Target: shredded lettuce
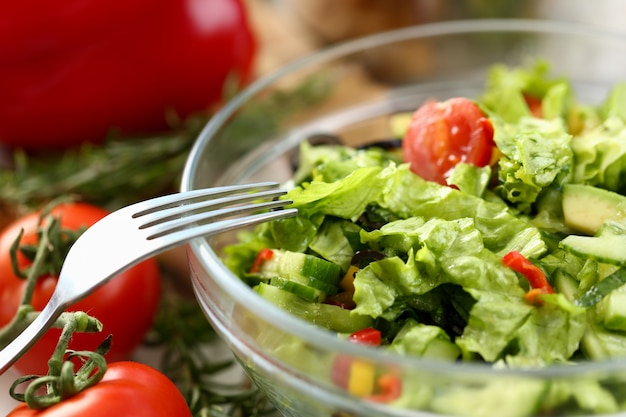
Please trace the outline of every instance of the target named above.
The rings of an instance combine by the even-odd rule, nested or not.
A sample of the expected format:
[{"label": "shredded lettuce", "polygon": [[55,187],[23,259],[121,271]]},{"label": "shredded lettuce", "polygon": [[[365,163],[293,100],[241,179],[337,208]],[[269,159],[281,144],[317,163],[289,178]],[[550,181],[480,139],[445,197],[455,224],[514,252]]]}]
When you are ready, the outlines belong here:
[{"label": "shredded lettuce", "polygon": [[626,192],[626,125],[625,120],[618,116],[612,115],[600,125],[581,134],[573,139],[571,143],[575,161],[573,182],[591,185],[622,193]]},{"label": "shredded lettuce", "polygon": [[561,119],[548,120],[528,117],[523,117],[514,125],[496,124],[494,139],[503,156],[498,160],[499,168],[498,174],[499,184],[495,191],[505,200],[516,206],[520,212],[529,212],[543,190],[553,185],[558,187],[571,178],[571,170],[574,164],[574,156],[570,147],[571,135],[566,132]]},{"label": "shredded lettuce", "polygon": [[567,113],[571,105],[572,97],[571,87],[568,81],[562,77],[550,78],[548,62],[538,61],[535,65],[529,68],[511,68],[504,65],[496,65],[488,72],[486,89],[479,101],[490,115],[496,115],[507,123],[517,123],[520,119],[532,116],[531,110],[527,103],[526,97],[530,97],[541,101],[543,116],[548,119],[564,117]]}]

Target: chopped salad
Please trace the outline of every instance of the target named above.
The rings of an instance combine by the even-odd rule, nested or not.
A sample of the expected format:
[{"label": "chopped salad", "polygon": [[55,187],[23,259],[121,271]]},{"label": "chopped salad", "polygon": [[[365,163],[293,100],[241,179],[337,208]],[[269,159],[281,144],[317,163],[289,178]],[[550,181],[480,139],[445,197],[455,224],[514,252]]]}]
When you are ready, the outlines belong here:
[{"label": "chopped salad", "polygon": [[[513,368],[541,367],[626,356],[626,181],[626,84],[615,85],[601,104],[580,103],[569,80],[551,74],[545,62],[515,69],[500,64],[489,71],[484,92],[477,98],[458,97],[426,103],[411,114],[398,114],[390,122],[400,144],[377,143],[359,148],[301,143],[299,163],[288,197],[298,209],[297,217],[265,224],[241,234],[239,242],[226,248],[225,264],[263,297],[299,316],[357,342],[400,353],[445,361],[473,361]],[[588,386],[549,403],[553,410],[575,401],[586,413],[618,412],[622,404],[600,385],[589,381]],[[405,394],[390,380],[384,402],[397,401]],[[602,397],[602,401],[584,401],[591,392]]]}]

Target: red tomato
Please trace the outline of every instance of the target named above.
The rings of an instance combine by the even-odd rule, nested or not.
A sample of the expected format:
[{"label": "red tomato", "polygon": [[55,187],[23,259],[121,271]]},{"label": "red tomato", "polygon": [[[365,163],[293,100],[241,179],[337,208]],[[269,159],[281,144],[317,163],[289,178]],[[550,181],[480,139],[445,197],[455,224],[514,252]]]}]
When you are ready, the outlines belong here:
[{"label": "red tomato", "polygon": [[403,141],[403,159],[411,164],[411,170],[424,179],[446,185],[446,178],[457,163],[463,162],[479,166],[484,166],[490,163],[494,147],[492,126],[475,103],[465,98],[453,98],[443,102],[428,102],[417,110],[413,115],[410,124]]},{"label": "red tomato", "polygon": [[41,410],[34,410],[27,408],[25,404],[19,405],[6,416],[9,417],[77,417],[81,416],[98,417],[123,417],[127,416],[138,417],[191,417],[191,413],[182,395],[178,389],[165,375],[146,365],[132,362],[110,363],[102,380],[95,385],[51,407]]},{"label": "red tomato", "polygon": [[[77,350],[94,350],[108,334],[113,334],[112,347],[106,357],[109,362],[128,359],[151,326],[160,298],[160,273],[155,259],[149,259],[122,273],[95,291],[89,296],[73,305],[68,311],[84,311],[100,320],[103,324],[103,331],[99,333],[76,333],[70,343],[69,348]],[[17,220],[5,228],[0,235],[0,327],[8,323],[15,314],[25,288],[26,281],[15,276],[11,267],[9,249],[23,227],[24,231],[21,244],[35,244],[37,240],[36,231],[40,213],[32,213]],[[61,329],[50,329],[13,367],[22,374],[45,374],[47,370],[47,363],[60,336]],[[52,213],[61,217],[61,226],[65,229],[77,230],[82,226],[90,226],[108,213],[104,210],[91,205],[80,203],[70,203],[57,206]],[[37,310],[41,310],[49,299],[56,284],[57,276],[43,276],[38,279],[31,304]],[[21,267],[27,266],[30,262],[19,253],[18,261]],[[100,251],[105,249],[116,242],[103,242]],[[123,239],[122,230],[119,239]]]},{"label": "red tomato", "polygon": [[141,134],[164,130],[169,127],[167,114],[173,112],[183,119],[194,111],[201,111],[220,104],[225,92],[244,83],[251,77],[256,45],[242,0],[65,0],[61,2],[33,0],[25,2],[4,2],[0,16],[0,144],[28,149],[62,148],[88,141],[100,142],[113,128],[125,133]]}]

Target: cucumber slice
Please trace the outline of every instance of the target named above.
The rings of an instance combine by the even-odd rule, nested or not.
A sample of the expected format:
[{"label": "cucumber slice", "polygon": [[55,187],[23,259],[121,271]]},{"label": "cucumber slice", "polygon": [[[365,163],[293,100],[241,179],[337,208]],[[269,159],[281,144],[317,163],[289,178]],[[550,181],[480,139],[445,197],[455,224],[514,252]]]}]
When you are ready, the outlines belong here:
[{"label": "cucumber slice", "polygon": [[626,235],[621,235],[608,234],[600,236],[584,236],[572,235],[568,236],[560,242],[560,246],[564,249],[579,256],[597,261],[598,262],[621,266],[626,266]]},{"label": "cucumber slice", "polygon": [[602,226],[597,230],[596,236],[600,237],[605,236],[610,236],[621,235],[626,236],[626,224],[622,222],[612,221],[614,220],[609,220],[602,224]]},{"label": "cucumber slice", "polygon": [[340,280],[342,271],[340,267],[333,263],[311,255],[300,254],[304,256],[304,261],[302,264],[302,268],[301,272],[303,276],[314,279],[337,285]]},{"label": "cucumber slice", "polygon": [[608,294],[599,307],[598,315],[604,325],[607,329],[619,331],[626,331],[626,293],[617,291],[613,291],[612,293]]},{"label": "cucumber slice", "polygon": [[364,328],[373,326],[371,317],[355,314],[351,314],[351,311],[334,305],[311,302],[305,300],[289,292],[274,286],[265,283],[261,283],[253,288],[260,296],[271,302],[286,311],[321,327],[341,333],[351,333]]},{"label": "cucumber slice", "polygon": [[577,184],[566,184],[563,189],[562,205],[565,224],[573,229],[593,236],[599,228],[608,220],[614,220],[619,221],[625,219],[626,209],[626,197],[614,192],[587,185]]},{"label": "cucumber slice", "polygon": [[574,302],[579,291],[579,282],[569,274],[558,269],[555,274],[554,281],[554,286],[558,293],[564,294],[567,299]]},{"label": "cucumber slice", "polygon": [[620,268],[612,274],[603,279],[589,289],[586,293],[576,300],[575,304],[585,308],[591,307],[598,303],[609,294],[622,286],[626,283],[626,269]]},{"label": "cucumber slice", "polygon": [[270,279],[269,284],[282,289],[298,296],[308,301],[315,302],[319,302],[323,301],[326,297],[326,293],[317,289],[292,281],[279,277],[274,277]]},{"label": "cucumber slice", "polygon": [[264,262],[260,269],[259,275],[268,278],[278,276],[308,285],[308,281],[314,279],[328,284],[337,286],[341,277],[341,268],[336,264],[312,255],[284,250],[274,249],[272,258]]},{"label": "cucumber slice", "polygon": [[525,417],[535,415],[540,408],[541,402],[549,388],[548,383],[540,380],[524,379],[519,379],[513,382],[503,378],[481,386],[478,382],[475,389],[468,386],[457,387],[453,386],[435,394],[431,406],[437,414],[473,417],[490,417],[494,416]]},{"label": "cucumber slice", "polygon": [[302,279],[301,277],[295,277],[290,280],[292,281],[324,292],[327,295],[334,295],[339,291],[339,287],[336,285],[332,285],[314,278],[306,278]]}]

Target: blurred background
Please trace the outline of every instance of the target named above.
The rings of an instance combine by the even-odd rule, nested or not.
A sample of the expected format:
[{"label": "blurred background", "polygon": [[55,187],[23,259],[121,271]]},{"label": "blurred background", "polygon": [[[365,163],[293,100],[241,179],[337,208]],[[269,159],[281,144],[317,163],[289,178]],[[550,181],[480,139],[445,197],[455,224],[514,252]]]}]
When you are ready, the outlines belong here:
[{"label": "blurred background", "polygon": [[463,19],[498,18],[520,18],[556,20],[596,25],[607,30],[626,32],[626,2],[619,0],[604,0],[592,2],[585,0],[377,0],[246,0],[252,22],[260,41],[260,54],[257,65],[259,73],[263,74],[290,60],[306,54],[312,50],[334,43],[369,34],[411,25],[440,21]]}]

